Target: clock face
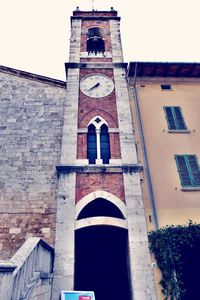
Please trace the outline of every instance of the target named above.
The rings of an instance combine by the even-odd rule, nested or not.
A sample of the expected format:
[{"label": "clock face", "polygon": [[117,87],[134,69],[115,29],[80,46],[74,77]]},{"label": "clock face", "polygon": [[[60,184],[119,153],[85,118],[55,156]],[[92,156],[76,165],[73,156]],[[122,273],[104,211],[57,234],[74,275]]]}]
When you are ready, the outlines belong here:
[{"label": "clock face", "polygon": [[104,97],[108,95],[112,92],[114,88],[114,84],[112,80],[108,77],[102,74],[91,74],[93,75],[89,75],[83,78],[80,83],[80,88],[83,93],[89,97],[98,98]]}]

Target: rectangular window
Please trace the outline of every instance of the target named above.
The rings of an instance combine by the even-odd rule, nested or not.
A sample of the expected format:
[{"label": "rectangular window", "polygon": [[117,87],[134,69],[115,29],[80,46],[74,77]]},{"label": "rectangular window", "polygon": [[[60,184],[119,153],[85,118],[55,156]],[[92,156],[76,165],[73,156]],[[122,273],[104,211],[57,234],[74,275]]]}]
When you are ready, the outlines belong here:
[{"label": "rectangular window", "polygon": [[182,186],[185,187],[200,187],[200,170],[198,162],[196,155],[175,155],[175,158],[178,170],[181,183]]},{"label": "rectangular window", "polygon": [[162,90],[171,90],[171,85],[169,84],[161,84],[160,86]]},{"label": "rectangular window", "polygon": [[181,108],[177,106],[169,107],[164,107],[164,109],[168,125],[168,129],[171,130],[186,130],[187,128],[183,117]]}]

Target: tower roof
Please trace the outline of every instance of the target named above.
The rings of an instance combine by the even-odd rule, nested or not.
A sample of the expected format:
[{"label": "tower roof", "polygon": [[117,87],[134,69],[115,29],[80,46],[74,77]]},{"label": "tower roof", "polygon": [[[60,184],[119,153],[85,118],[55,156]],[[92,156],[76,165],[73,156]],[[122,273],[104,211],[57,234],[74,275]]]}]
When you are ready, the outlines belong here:
[{"label": "tower roof", "polygon": [[73,10],[73,16],[70,18],[79,18],[83,19],[87,18],[91,19],[92,18],[110,18],[108,19],[116,18],[114,19],[119,18],[118,16],[118,12],[111,7],[112,8],[108,11],[97,11],[99,10],[84,11],[80,10],[78,6],[74,12]]}]

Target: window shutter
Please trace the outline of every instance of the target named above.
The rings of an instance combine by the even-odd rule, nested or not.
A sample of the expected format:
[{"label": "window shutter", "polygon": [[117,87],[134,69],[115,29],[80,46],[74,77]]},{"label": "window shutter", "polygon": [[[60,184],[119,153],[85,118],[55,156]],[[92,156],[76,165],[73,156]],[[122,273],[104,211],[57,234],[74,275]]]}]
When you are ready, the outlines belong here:
[{"label": "window shutter", "polygon": [[187,129],[184,121],[183,118],[181,111],[181,108],[179,107],[174,107],[174,112],[176,117],[177,125],[177,129],[178,129],[182,130]]},{"label": "window shutter", "polygon": [[176,127],[176,126],[174,118],[172,111],[172,107],[164,107],[166,114],[166,116],[168,124],[168,128],[172,130],[177,128]]},{"label": "window shutter", "polygon": [[89,164],[95,164],[97,156],[97,151],[96,134],[96,130],[95,126],[91,124],[88,128],[87,143],[87,157],[89,161]]},{"label": "window shutter", "polygon": [[109,164],[110,154],[110,145],[109,138],[108,127],[106,125],[102,125],[101,127],[100,138],[100,145],[101,159],[102,159],[104,164]]},{"label": "window shutter", "polygon": [[192,175],[193,179],[193,185],[198,186],[200,186],[200,172],[198,163],[195,155],[188,155],[188,160]]},{"label": "window shutter", "polygon": [[180,155],[180,156],[177,155],[175,156],[176,160],[178,169],[181,182],[182,186],[192,186],[192,182],[190,176],[186,161],[185,157],[184,155]]}]

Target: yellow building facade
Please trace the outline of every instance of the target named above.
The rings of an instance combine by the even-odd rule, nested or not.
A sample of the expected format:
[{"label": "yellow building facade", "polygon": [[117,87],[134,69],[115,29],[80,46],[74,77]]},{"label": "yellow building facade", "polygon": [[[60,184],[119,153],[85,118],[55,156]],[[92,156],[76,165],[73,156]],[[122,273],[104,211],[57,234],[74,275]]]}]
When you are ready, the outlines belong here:
[{"label": "yellow building facade", "polygon": [[[186,225],[190,220],[194,223],[200,223],[200,173],[199,169],[200,153],[200,64],[186,63],[130,63],[128,74],[129,76],[129,87],[130,97],[136,141],[139,162],[144,166],[144,170],[141,176],[142,187],[144,198],[145,210],[148,230],[158,229],[167,225]],[[157,284],[158,298],[163,300],[163,297],[159,291],[159,287]],[[159,280],[158,273],[156,270],[156,284]]]}]

